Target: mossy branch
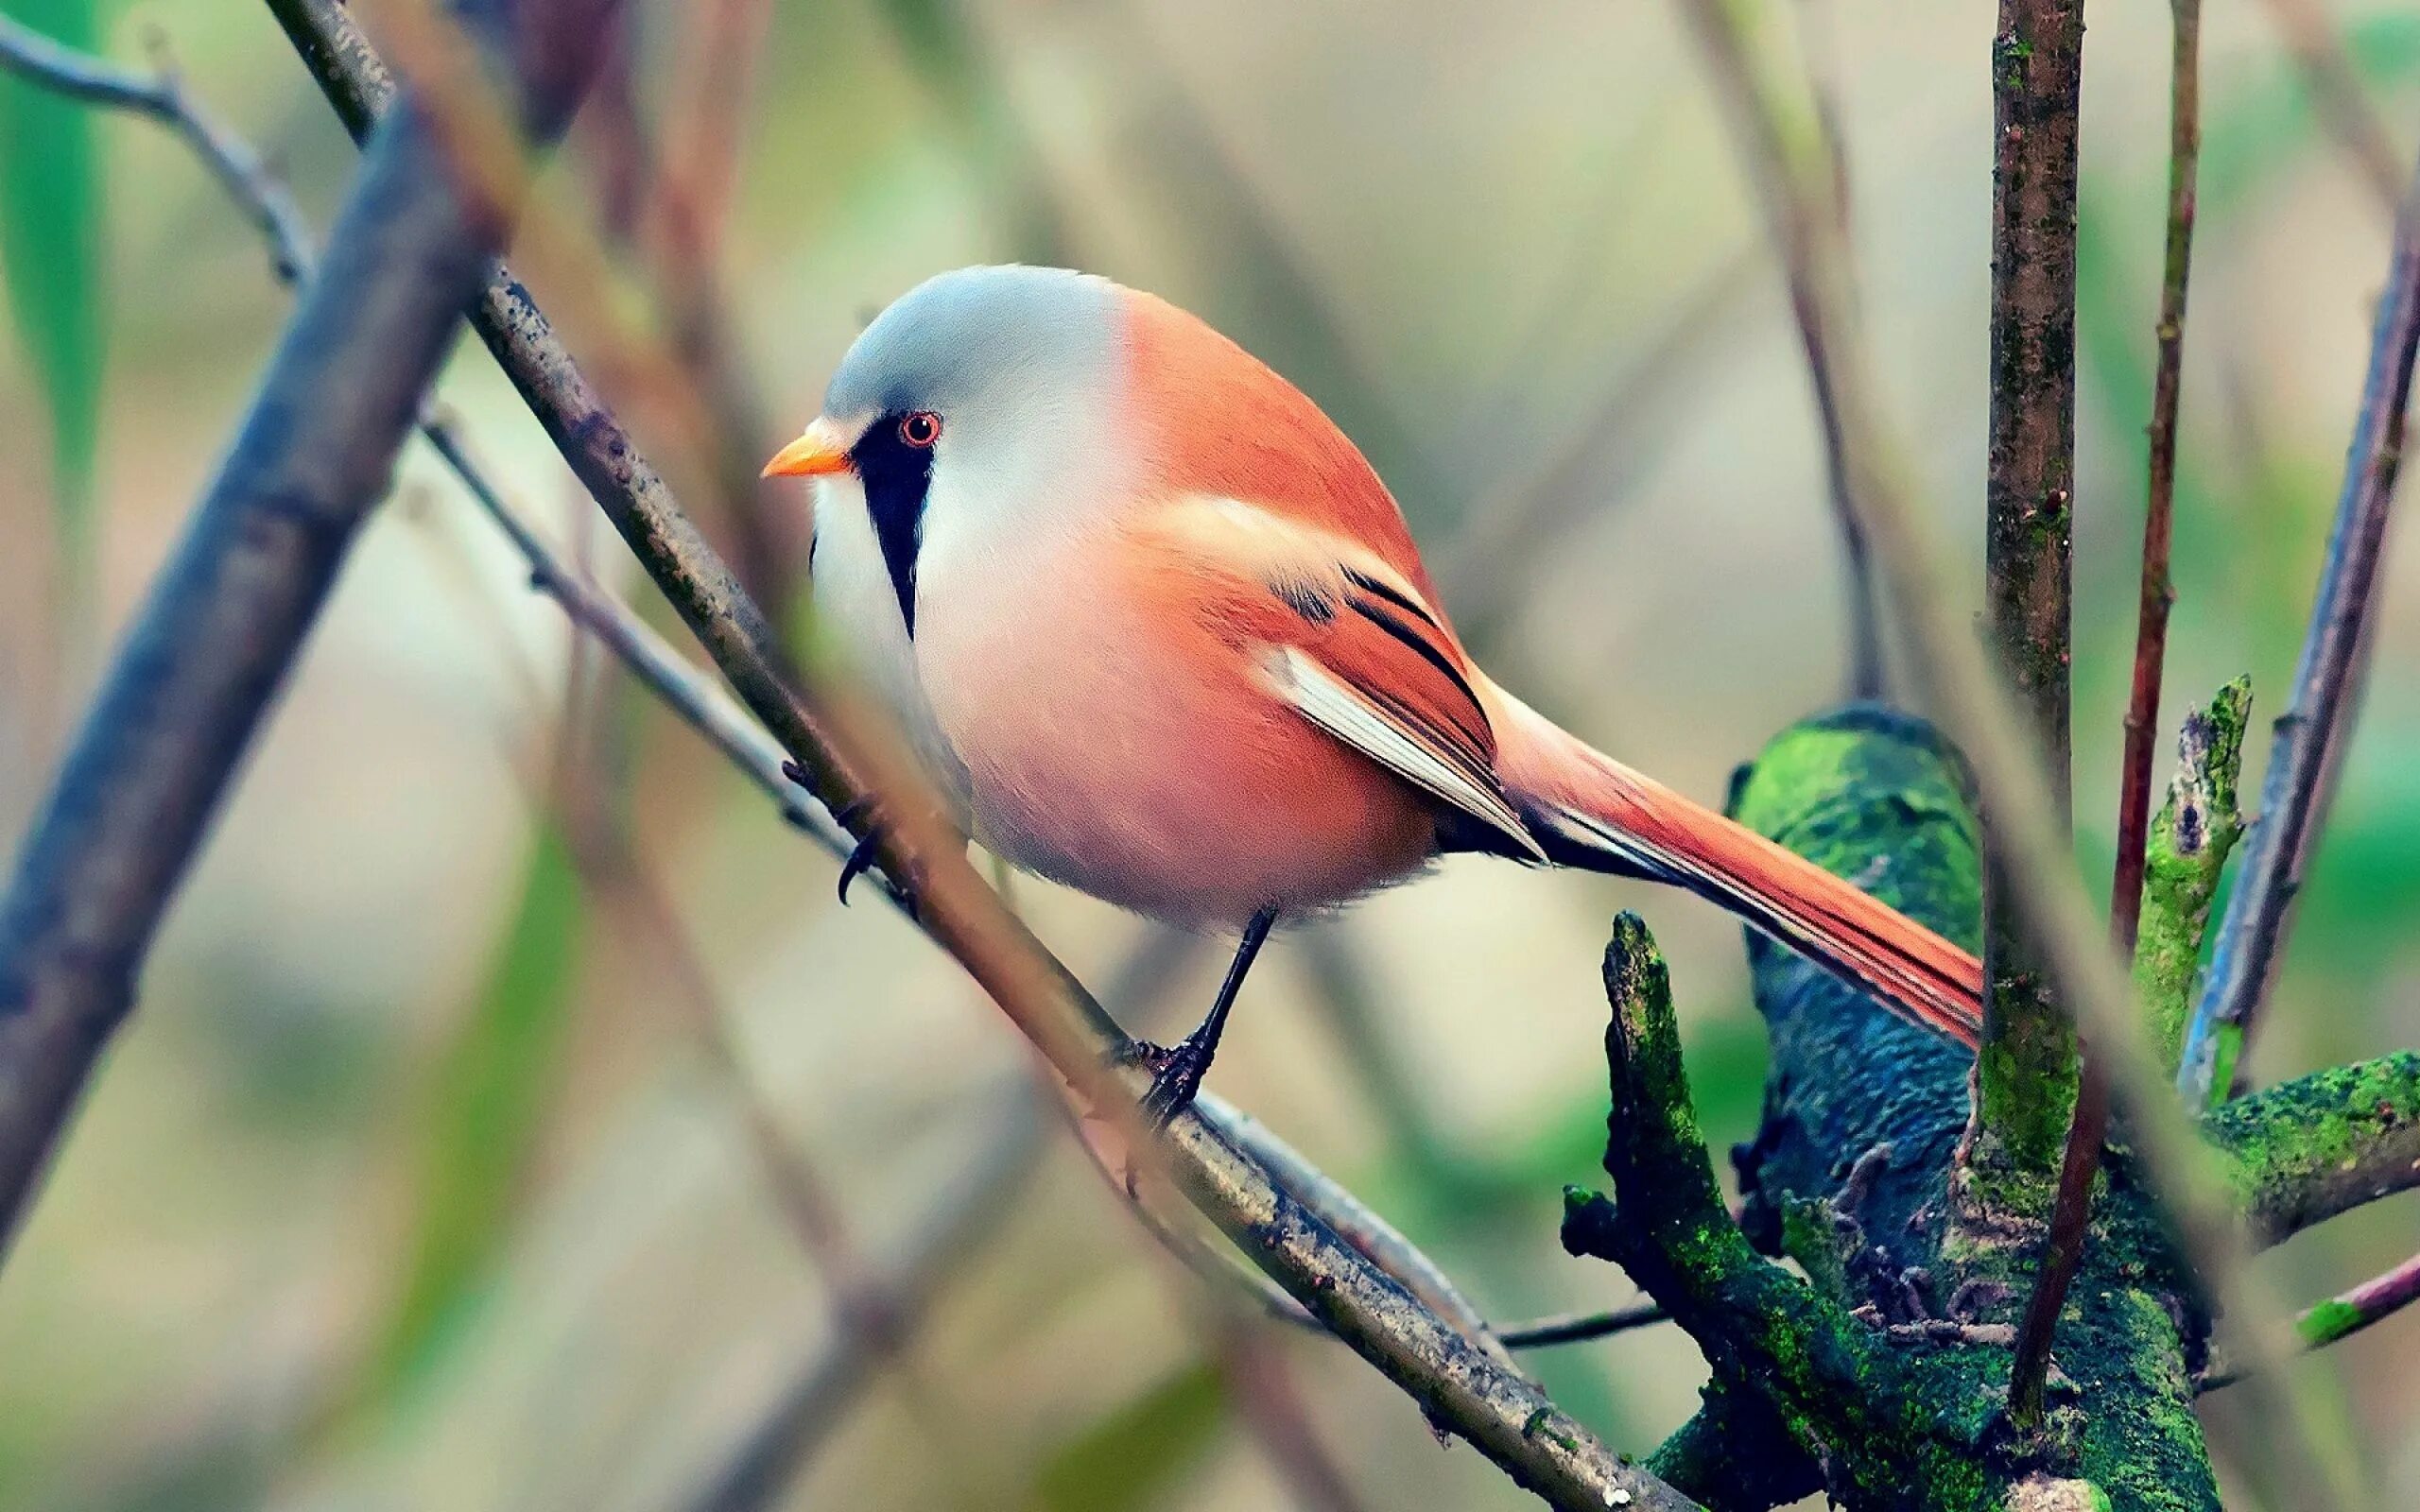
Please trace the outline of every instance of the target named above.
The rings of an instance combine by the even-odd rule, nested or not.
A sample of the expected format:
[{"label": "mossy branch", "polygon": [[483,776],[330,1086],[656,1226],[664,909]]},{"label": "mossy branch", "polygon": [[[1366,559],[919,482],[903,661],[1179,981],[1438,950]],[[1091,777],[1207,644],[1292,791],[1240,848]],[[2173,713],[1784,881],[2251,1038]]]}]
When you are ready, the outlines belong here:
[{"label": "mossy branch", "polygon": [[2179,767],[2149,834],[2140,917],[2133,971],[2135,988],[2155,1027],[2166,1065],[2174,1066],[2180,1055],[2208,920],[2225,864],[2245,828],[2237,800],[2244,738],[2252,705],[2251,680],[2240,677],[2219,690],[2207,708],[2188,711],[2177,740]]},{"label": "mossy branch", "polygon": [[2272,1245],[2351,1209],[2420,1184],[2420,1052],[2404,1051],[2366,1062],[2323,1071],[2236,1099],[2206,1118],[2204,1127],[2209,1141],[2232,1158],[2232,1173],[2255,1243]]},{"label": "mossy branch", "polygon": [[[1793,1444],[1823,1451],[1827,1490],[1854,1505],[1886,1505],[1909,1486],[1947,1486],[1982,1481],[1982,1444],[1994,1417],[1982,1386],[1983,1353],[1973,1351],[1962,1373],[1962,1390],[1934,1393],[1938,1374],[1919,1375],[1884,1332],[1865,1326],[1845,1305],[1757,1254],[1725,1208],[1685,1085],[1667,971],[1642,920],[1627,913],[1616,919],[1603,974],[1613,1012],[1606,1041],[1613,1096],[1605,1164],[1616,1201],[1575,1189],[1567,1203],[1563,1237],[1567,1249],[1616,1262],[1698,1341],[1714,1371],[1709,1409],[1736,1413],[1737,1399],[1750,1398]],[[1685,1469],[1703,1461],[1685,1437],[1658,1457]]]},{"label": "mossy branch", "polygon": [[[1622,1263],[1701,1345],[1714,1368],[1705,1406],[1651,1462],[1659,1476],[1721,1511],[1778,1504],[1818,1477],[1847,1505],[1862,1509],[2009,1507],[2026,1494],[2096,1486],[2118,1505],[2210,1512],[2217,1495],[2191,1403],[2207,1332],[2201,1300],[2130,1160],[2109,1170],[2081,1278],[2059,1316],[2049,1407],[2039,1429],[2020,1429],[1999,1406],[2008,1363],[2010,1289],[1970,1228],[1950,1229],[1943,1198],[1967,1109],[1962,1058],[1788,953],[1752,941],[1757,991],[1775,1046],[1763,1130],[1740,1155],[1746,1229],[1723,1212],[1680,1074],[1666,977],[1636,920],[1621,920],[1607,957],[1614,1111],[1607,1158],[1616,1201],[1582,1194],[1567,1209],[1565,1245]],[[1734,782],[1734,816],[1860,884],[1952,937],[1973,938],[1980,915],[1978,834],[1958,761],[1917,721],[1858,707],[1788,730]],[[2210,1143],[2229,1157],[2255,1237],[2265,1243],[2420,1179],[2420,1051],[2314,1075],[2238,1100],[2204,1125]],[[2217,872],[2209,842],[2232,810],[2232,787],[2249,700],[2237,683],[2187,736],[2184,773],[2153,853]],[[2146,929],[2192,938],[2197,887],[2181,882],[2146,914]],[[1789,1278],[1748,1251],[1751,1246],[1797,1258],[1812,1280]],[[2307,1316],[2304,1332],[2351,1314],[2323,1307]],[[2400,1297],[2401,1276],[2364,1291]]]}]

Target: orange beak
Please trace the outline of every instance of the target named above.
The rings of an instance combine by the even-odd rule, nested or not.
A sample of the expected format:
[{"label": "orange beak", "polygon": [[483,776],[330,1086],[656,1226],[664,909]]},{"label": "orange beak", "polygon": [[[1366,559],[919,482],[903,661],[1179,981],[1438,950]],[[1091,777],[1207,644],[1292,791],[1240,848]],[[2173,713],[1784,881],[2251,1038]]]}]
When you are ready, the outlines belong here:
[{"label": "orange beak", "polygon": [[828,420],[819,418],[798,438],[776,454],[763,468],[761,477],[830,475],[854,470],[846,442]]}]

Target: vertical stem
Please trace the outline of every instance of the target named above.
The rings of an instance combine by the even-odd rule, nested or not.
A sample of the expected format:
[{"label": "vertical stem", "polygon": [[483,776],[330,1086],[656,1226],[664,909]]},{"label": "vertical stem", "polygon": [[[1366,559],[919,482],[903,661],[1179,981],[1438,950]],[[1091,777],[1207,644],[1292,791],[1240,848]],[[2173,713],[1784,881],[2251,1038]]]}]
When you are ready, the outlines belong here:
[{"label": "vertical stem", "polygon": [[[2172,0],[2171,145],[2162,289],[2156,332],[2158,352],[2149,439],[2148,487],[2133,683],[2126,715],[2111,914],[2112,941],[2121,958],[2134,954],[2142,901],[2152,775],[2169,616],[2174,596],[2169,573],[2184,325],[2196,204],[2199,0]],[[2105,1069],[2088,1056],[2082,1066],[2054,1201],[2048,1251],[2019,1330],[2011,1384],[2012,1409],[2022,1421],[2038,1418],[2056,1322],[2082,1262],[2110,1106]]]},{"label": "vertical stem", "polygon": [[[2069,604],[2074,421],[2074,312],[2078,136],[2083,15],[2081,0],[2002,0],[1993,59],[1996,130],[1994,193],[1986,589],[1994,640],[2038,744],[2063,821],[2069,786]],[[1997,1141],[2013,1170],[2046,1201],[2074,1102],[2074,1036],[2031,942],[2020,928],[2005,857],[1995,853],[1986,884],[1987,1004],[1979,1080],[1979,1122]]]}]

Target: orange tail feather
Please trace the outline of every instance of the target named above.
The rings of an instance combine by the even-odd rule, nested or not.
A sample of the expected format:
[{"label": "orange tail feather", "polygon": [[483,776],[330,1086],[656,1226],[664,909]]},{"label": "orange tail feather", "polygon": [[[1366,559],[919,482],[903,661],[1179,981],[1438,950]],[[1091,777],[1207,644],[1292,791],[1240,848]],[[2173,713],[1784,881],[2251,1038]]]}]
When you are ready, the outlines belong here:
[{"label": "orange tail feather", "polygon": [[1979,1040],[1983,971],[1975,956],[1824,868],[1586,746],[1496,689],[1505,705],[1496,719],[1499,772],[1509,796],[1525,810],[1541,844],[1559,864],[1641,874],[1695,891],[1868,992],[1911,1021],[1974,1048]]}]

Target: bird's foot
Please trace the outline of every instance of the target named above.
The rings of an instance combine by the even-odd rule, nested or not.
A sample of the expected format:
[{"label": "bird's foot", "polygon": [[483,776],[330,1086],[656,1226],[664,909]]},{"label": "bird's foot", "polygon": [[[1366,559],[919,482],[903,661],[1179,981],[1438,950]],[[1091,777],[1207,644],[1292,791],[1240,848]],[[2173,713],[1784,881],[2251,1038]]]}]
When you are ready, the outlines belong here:
[{"label": "bird's foot", "polygon": [[[840,904],[847,905],[852,885],[876,866],[876,854],[887,833],[872,798],[860,795],[832,808],[833,818],[846,831],[853,831],[862,821],[866,821],[864,835],[857,840],[844,861],[838,879],[837,893]],[[901,880],[893,878],[890,890],[911,921],[918,916],[913,889]],[[805,772],[794,761],[784,761],[783,775],[810,792],[815,791]]]},{"label": "bird's foot", "polygon": [[1213,1052],[1191,1034],[1173,1047],[1139,1046],[1147,1054],[1140,1058],[1153,1069],[1153,1082],[1141,1102],[1146,1121],[1154,1132],[1161,1131],[1194,1103],[1211,1062]]}]

